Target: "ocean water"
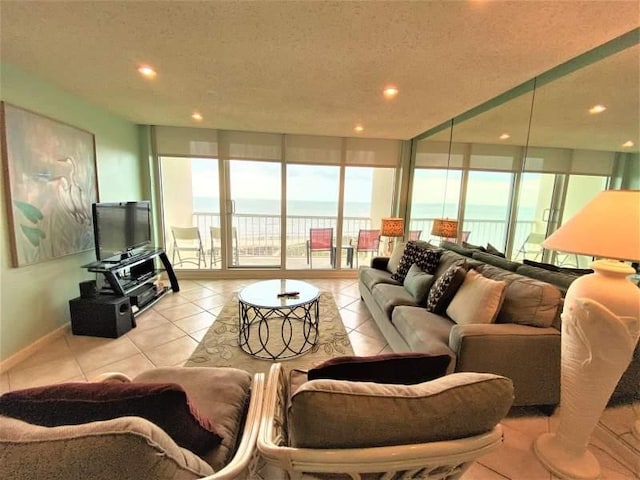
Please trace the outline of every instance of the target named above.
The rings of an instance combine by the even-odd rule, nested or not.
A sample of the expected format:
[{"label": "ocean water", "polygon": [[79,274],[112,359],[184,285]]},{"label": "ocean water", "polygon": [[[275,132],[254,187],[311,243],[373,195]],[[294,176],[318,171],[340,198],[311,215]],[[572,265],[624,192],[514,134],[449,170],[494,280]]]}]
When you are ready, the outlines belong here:
[{"label": "ocean water", "polygon": [[[289,201],[287,207],[287,215],[314,216],[337,216],[337,202],[321,201]],[[242,214],[280,215],[280,204],[279,200],[261,199],[236,199],[235,204],[235,213]],[[506,205],[475,205],[471,204],[466,207],[465,220],[497,220],[502,221],[506,220],[507,210]],[[412,207],[412,218],[433,218],[443,216],[443,204],[416,203]],[[219,199],[214,197],[194,197],[193,202],[194,212],[219,212]],[[352,217],[367,217],[371,215],[369,203],[361,202],[345,202],[345,216]],[[529,221],[534,219],[534,208],[521,208],[519,214],[519,221]],[[447,204],[444,211],[445,215],[451,218],[455,218],[457,214],[456,206],[452,204]]]}]

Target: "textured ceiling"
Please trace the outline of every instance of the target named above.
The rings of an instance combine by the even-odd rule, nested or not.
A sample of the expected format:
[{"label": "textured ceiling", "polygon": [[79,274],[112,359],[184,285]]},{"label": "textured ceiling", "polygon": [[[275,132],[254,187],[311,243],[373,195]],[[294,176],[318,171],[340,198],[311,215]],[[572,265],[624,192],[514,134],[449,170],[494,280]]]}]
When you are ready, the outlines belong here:
[{"label": "textured ceiling", "polygon": [[[591,64],[519,96],[454,126],[452,137],[455,142],[491,144],[520,145],[612,151],[638,152],[640,145],[640,45],[636,45]],[[428,138],[432,140],[448,141],[451,133],[447,128]],[[596,104],[606,105],[607,111],[596,115],[590,114],[588,109]],[[625,148],[621,145],[630,140],[634,142],[634,147]],[[503,140],[498,139],[502,133],[508,133],[510,138]]]},{"label": "textured ceiling", "polygon": [[[196,109],[204,115],[203,127],[271,132],[353,136],[355,123],[364,125],[363,137],[409,139],[563,62],[639,26],[639,1],[479,1],[262,1],[146,1],[12,2],[1,0],[0,5],[0,59],[136,123],[192,127],[191,112]],[[134,69],[145,61],[155,66],[159,74],[153,82],[142,79]],[[394,101],[386,101],[380,92],[388,82],[397,85],[401,93]]]}]

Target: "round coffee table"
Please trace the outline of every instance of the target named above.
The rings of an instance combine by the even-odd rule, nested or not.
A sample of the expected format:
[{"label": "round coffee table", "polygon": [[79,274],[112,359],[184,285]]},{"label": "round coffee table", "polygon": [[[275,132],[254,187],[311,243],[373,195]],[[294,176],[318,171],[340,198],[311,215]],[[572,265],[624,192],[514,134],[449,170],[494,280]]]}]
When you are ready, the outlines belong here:
[{"label": "round coffee table", "polygon": [[[242,350],[254,357],[271,360],[293,358],[309,351],[318,342],[319,308],[319,289],[305,282],[296,280],[268,280],[255,283],[246,287],[239,292],[239,345]],[[287,292],[297,292],[297,296],[277,296]]]}]

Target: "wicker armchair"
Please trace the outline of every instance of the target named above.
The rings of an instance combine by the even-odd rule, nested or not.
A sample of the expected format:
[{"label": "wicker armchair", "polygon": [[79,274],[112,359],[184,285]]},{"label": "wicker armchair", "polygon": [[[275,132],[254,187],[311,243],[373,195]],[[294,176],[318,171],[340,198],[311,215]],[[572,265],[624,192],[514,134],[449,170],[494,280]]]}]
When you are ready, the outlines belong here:
[{"label": "wicker armchair", "polygon": [[[252,378],[248,373],[235,369],[169,367],[153,369],[139,375],[132,381],[138,383],[178,383],[189,396],[189,401],[203,417],[212,421],[223,442],[213,449],[197,455],[186,448],[180,446],[156,424],[132,414],[110,420],[45,426],[41,423],[29,423],[18,416],[0,416],[0,455],[3,459],[3,479],[46,478],[138,479],[195,478],[210,480],[242,480],[253,478],[258,461],[255,445],[259,429],[264,389],[264,374],[255,374]],[[109,382],[132,382],[127,376],[119,373],[110,373],[99,377],[94,381]],[[57,412],[51,412],[53,418]]]},{"label": "wicker armchair", "polygon": [[[463,438],[451,439],[421,443],[391,445],[362,448],[298,448],[290,446],[289,425],[291,410],[287,414],[287,404],[291,405],[288,379],[280,364],[274,364],[270,370],[266,388],[262,422],[257,445],[262,458],[268,463],[285,471],[291,479],[300,479],[304,473],[344,474],[354,480],[359,480],[368,474],[378,474],[374,478],[393,479],[419,478],[424,479],[458,479],[476,459],[501,445],[503,438],[501,426],[497,422],[485,432]],[[503,389],[502,398],[509,396],[510,380],[499,376]],[[418,386],[392,386],[386,385],[381,388],[410,388]],[[503,415],[507,412],[511,402],[499,400],[506,408]],[[342,405],[337,403],[335,410],[340,410]],[[480,376],[486,374],[463,374],[473,376]]]}]

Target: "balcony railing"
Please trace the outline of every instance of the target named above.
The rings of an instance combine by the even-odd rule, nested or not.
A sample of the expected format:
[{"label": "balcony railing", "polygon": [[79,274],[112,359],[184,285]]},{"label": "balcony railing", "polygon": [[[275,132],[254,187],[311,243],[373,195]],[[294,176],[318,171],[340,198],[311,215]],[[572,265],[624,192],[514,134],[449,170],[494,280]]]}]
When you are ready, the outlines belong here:
[{"label": "balcony railing", "polygon": [[[279,263],[281,244],[281,228],[280,215],[233,214],[233,224],[237,233],[237,255],[240,259],[250,257],[255,259],[259,257],[274,258],[275,263]],[[309,229],[314,228],[337,228],[337,217],[325,216],[307,216],[293,215],[286,218],[286,259],[306,259],[306,243],[309,238]],[[472,244],[483,245],[490,243],[500,248],[503,244],[506,234],[507,222],[498,220],[465,220],[463,230],[471,232],[467,241]],[[220,214],[208,212],[193,212],[193,225],[198,227],[206,249],[209,249],[211,244],[210,227],[220,227]],[[371,219],[367,217],[344,217],[342,245],[346,246],[355,243],[360,229],[372,229]],[[421,239],[429,240],[434,218],[415,218],[410,221],[409,230],[422,230]],[[533,229],[535,222],[517,222],[516,236],[514,240],[514,258],[518,249]],[[241,260],[239,264],[248,264]]]}]

